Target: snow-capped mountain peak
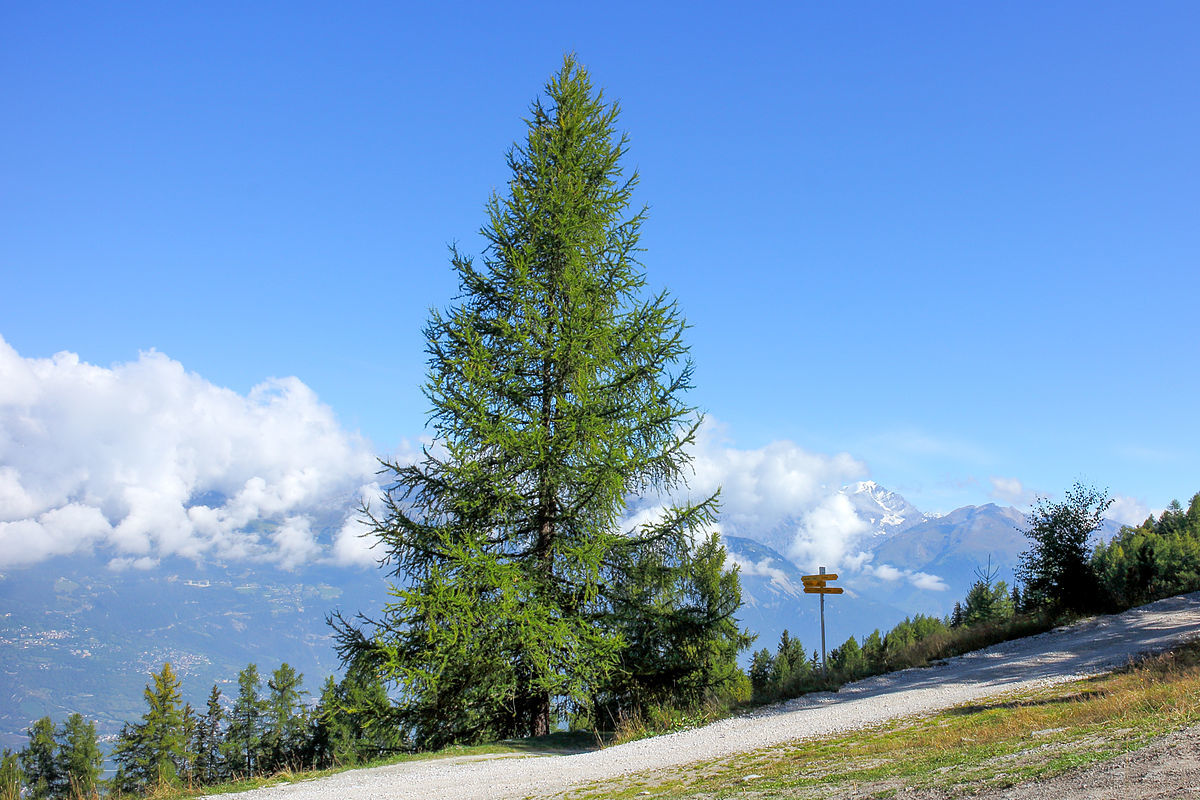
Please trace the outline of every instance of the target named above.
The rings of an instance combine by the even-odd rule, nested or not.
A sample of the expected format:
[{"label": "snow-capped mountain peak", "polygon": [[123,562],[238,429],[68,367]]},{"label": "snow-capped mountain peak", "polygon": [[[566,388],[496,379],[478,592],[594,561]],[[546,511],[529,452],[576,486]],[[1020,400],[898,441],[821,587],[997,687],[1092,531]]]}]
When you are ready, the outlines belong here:
[{"label": "snow-capped mountain peak", "polygon": [[871,525],[872,533],[877,536],[893,534],[925,521],[926,516],[901,496],[879,485],[873,481],[862,481],[845,487],[841,491],[850,501],[859,517]]}]

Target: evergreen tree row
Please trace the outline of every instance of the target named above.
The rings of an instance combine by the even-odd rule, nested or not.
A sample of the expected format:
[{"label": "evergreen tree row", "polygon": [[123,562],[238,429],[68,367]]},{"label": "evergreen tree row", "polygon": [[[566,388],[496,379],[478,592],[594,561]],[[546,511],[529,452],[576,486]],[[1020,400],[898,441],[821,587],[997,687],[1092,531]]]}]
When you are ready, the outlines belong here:
[{"label": "evergreen tree row", "polygon": [[1089,563],[1103,592],[1101,599],[1110,609],[1123,609],[1173,595],[1200,590],[1200,493],[1196,493],[1185,511],[1179,501],[1174,501],[1156,520],[1153,515],[1136,527],[1125,527],[1110,541],[1095,548]]},{"label": "evergreen tree row", "polygon": [[99,793],[102,760],[94,723],[76,713],[69,716],[62,725],[56,728],[49,716],[37,720],[28,730],[29,744],[17,754],[5,749],[0,756],[0,800],[16,800],[21,797],[39,800],[46,798],[91,798]]},{"label": "evergreen tree row", "polygon": [[113,754],[118,768],[112,784],[116,792],[142,794],[159,785],[208,785],[238,778],[359,763],[403,747],[395,725],[387,724],[392,708],[381,680],[353,667],[340,682],[328,677],[315,704],[305,705],[301,675],[285,662],[264,682],[256,665],[251,663],[237,675],[238,694],[226,709],[218,686],[212,686],[203,716],[180,700],[180,683],[168,662],[145,689],[147,709],[139,722],[124,725]]},{"label": "evergreen tree row", "polygon": [[0,800],[96,798],[103,788],[116,795],[144,795],[171,786],[199,787],[257,775],[358,764],[405,748],[386,689],[379,678],[353,666],[340,681],[328,677],[315,703],[306,704],[301,675],[285,662],[264,681],[253,663],[238,674],[238,693],[230,704],[223,703],[221,688],[213,686],[202,714],[181,699],[181,683],[169,662],[164,664],[143,691],[147,709],[138,721],[123,725],[112,754],[117,770],[111,781],[101,782],[102,760],[94,723],[74,713],[57,729],[48,716],[36,721],[28,731],[29,744],[17,754],[6,749],[0,756]]},{"label": "evergreen tree row", "polygon": [[950,630],[950,620],[918,614],[902,621],[883,636],[877,628],[860,642],[853,636],[829,652],[824,670],[817,650],[808,653],[802,644],[785,629],[775,652],[763,648],[753,654],[749,672],[755,702],[772,702],[798,696],[809,691],[826,690],[854,680],[914,665],[913,647],[926,640]]}]

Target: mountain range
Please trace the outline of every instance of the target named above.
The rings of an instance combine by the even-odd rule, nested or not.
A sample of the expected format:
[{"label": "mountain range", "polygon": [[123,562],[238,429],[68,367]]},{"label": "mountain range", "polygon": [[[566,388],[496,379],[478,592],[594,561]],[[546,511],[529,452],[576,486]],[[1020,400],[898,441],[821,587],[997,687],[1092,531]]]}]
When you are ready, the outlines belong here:
[{"label": "mountain range", "polygon": [[[184,698],[199,708],[215,683],[228,697],[236,691],[236,672],[253,661],[266,676],[284,660],[304,675],[304,686],[312,693],[339,667],[325,619],[333,610],[375,612],[386,599],[386,581],[380,571],[318,565],[292,571],[257,566],[165,562],[152,571],[113,571],[98,557],[59,558],[0,574],[0,746],[16,748],[26,743],[25,730],[34,719],[49,714],[57,722],[75,710],[97,720],[99,733],[110,737],[143,712],[142,691],[150,672],[169,659],[182,677]],[[1019,529],[1027,520],[1015,509],[991,505],[964,507],[944,515],[923,514],[898,494],[866,481],[840,491],[862,524],[858,536],[846,543],[844,563],[801,564],[788,554],[803,523],[796,518],[757,534],[724,536],[730,561],[740,567],[743,597],[740,623],[759,636],[752,649],[774,649],[784,628],[811,650],[820,648],[819,598],[803,593],[801,575],[822,565],[837,573],[846,594],[826,597],[826,645],[831,649],[852,635],[861,637],[917,613],[945,616],[990,562],[998,579],[1009,581],[1025,541]]]}]

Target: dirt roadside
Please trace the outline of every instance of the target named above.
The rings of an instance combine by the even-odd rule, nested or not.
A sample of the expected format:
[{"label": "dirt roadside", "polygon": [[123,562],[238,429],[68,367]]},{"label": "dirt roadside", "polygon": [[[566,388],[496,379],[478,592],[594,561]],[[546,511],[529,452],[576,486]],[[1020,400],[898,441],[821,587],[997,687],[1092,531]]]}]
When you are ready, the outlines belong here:
[{"label": "dirt roadside", "polygon": [[[1200,797],[1200,725],[1159,738],[1145,747],[1094,766],[1065,773],[1049,780],[1032,782],[1004,789],[990,790],[968,796],[976,800],[1186,800]],[[890,788],[897,788],[896,797],[914,800],[941,800],[964,796],[920,790],[907,791],[902,787],[860,786],[845,798],[876,796]]]}]

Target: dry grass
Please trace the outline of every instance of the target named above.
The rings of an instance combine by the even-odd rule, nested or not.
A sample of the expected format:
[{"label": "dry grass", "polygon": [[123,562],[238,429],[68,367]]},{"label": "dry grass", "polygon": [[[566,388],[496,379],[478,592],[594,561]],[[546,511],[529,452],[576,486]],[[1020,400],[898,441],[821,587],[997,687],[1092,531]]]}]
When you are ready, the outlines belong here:
[{"label": "dry grass", "polygon": [[568,798],[628,798],[644,796],[678,798],[828,798],[885,795],[911,788],[937,789],[950,795],[969,794],[983,787],[1004,787],[1107,759],[1142,746],[1157,736],[1200,722],[1200,644],[1194,643],[1107,675],[1036,691],[995,697],[950,709],[932,716],[897,721],[873,729],[792,744],[678,769],[637,776],[567,793]]}]

